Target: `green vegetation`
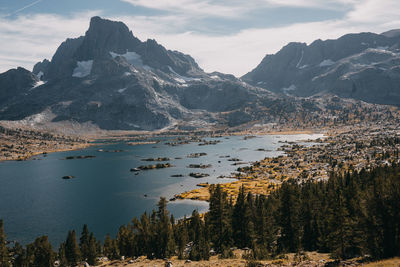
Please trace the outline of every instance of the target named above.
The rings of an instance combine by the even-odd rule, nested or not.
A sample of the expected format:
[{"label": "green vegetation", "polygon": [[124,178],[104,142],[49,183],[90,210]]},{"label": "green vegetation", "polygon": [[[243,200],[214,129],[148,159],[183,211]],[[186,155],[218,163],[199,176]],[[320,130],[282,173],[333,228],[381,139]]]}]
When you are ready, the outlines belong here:
[{"label": "green vegetation", "polygon": [[281,187],[268,196],[247,194],[242,186],[235,204],[219,186],[210,186],[210,210],[203,216],[194,211],[191,217],[176,221],[166,208],[167,201],[164,197],[160,199],[157,210],[149,214],[145,213],[139,219],[135,218],[127,225],[121,226],[115,240],[108,235],[102,248],[85,224],[78,244],[75,231],[70,231],[65,242],[61,244],[57,258],[46,236],[37,239],[25,249],[17,243],[13,248],[6,248],[2,222],[0,220],[0,263],[5,267],[13,258],[14,266],[50,266],[56,257],[62,266],[72,265],[84,260],[91,264],[96,264],[96,259],[100,254],[112,259],[145,255],[149,258],[167,258],[177,254],[180,259],[200,260],[209,258],[211,248],[223,258],[232,256],[231,246],[247,250],[248,266],[255,266],[257,260],[279,257],[283,253],[294,252],[301,256],[303,251],[330,252],[336,259],[344,259],[361,256],[368,254],[374,259],[386,258],[400,256],[400,166],[394,163],[390,166],[378,167],[372,170],[341,174],[332,174],[327,182],[306,182],[301,184],[294,180],[283,183]]}]

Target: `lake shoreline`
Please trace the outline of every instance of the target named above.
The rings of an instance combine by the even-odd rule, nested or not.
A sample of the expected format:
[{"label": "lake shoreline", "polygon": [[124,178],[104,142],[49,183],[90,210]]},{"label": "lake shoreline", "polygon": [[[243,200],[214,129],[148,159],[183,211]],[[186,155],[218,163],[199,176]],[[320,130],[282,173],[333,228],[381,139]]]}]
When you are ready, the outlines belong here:
[{"label": "lake shoreline", "polygon": [[[45,234],[51,237],[53,243],[60,244],[67,229],[78,229],[85,223],[91,227],[98,238],[103,239],[106,233],[139,216],[144,211],[151,212],[161,196],[169,200],[176,194],[197,188],[201,184],[216,184],[236,181],[229,175],[236,170],[240,161],[250,164],[265,157],[271,157],[281,154],[277,149],[286,141],[304,140],[313,137],[309,135],[278,136],[270,135],[257,136],[245,134],[241,135],[194,137],[171,136],[171,138],[147,136],[143,138],[128,136],[128,140],[115,139],[111,140],[97,140],[90,143],[84,143],[73,152],[51,151],[56,153],[44,154],[22,162],[1,162],[4,171],[2,179],[5,186],[0,191],[3,196],[3,203],[0,208],[7,223],[11,225],[9,232],[11,237],[21,243],[29,243],[34,236]],[[168,209],[177,218],[188,216],[196,209],[202,213],[208,211],[208,203],[204,201],[178,200],[168,202]],[[174,167],[157,170],[130,171],[144,164],[143,160],[168,158]],[[190,177],[190,173],[206,173],[210,175],[202,178]],[[101,221],[92,219],[106,213],[110,214],[109,218]],[[16,214],[15,209],[28,211],[22,214]],[[113,205],[119,205],[123,211],[116,211]],[[75,160],[89,155],[94,158]],[[77,177],[73,179],[61,179],[66,176]],[[136,146],[129,145],[134,137]],[[20,232],[27,227],[27,221],[30,231]],[[202,165],[210,168],[199,169]],[[44,216],[37,217],[38,212]],[[11,206],[5,203],[16,203]],[[25,198],[17,198],[21,194]],[[53,226],[50,231],[47,226]],[[192,166],[197,168],[187,168]]]},{"label": "lake shoreline", "polygon": [[[6,153],[0,153],[0,162],[9,161],[21,161],[28,160],[37,155],[53,153],[57,152],[74,151],[84,149],[93,146],[101,145],[95,141],[113,142],[118,141],[123,141],[128,142],[132,145],[151,144],[157,143],[149,139],[156,137],[176,137],[195,136],[199,138],[227,136],[246,136],[275,135],[287,135],[310,134],[314,134],[322,132],[326,132],[326,129],[300,129],[293,129],[271,130],[264,131],[262,130],[251,130],[231,132],[226,131],[216,134],[212,131],[202,132],[204,131],[183,132],[169,131],[165,132],[161,131],[146,132],[142,131],[106,131],[97,135],[92,134],[75,136],[76,135],[58,135],[45,131],[38,131],[26,129],[22,131],[33,133],[36,135],[47,134],[54,135],[62,139],[68,140],[67,144],[63,144],[58,142],[50,142],[46,140],[37,140],[35,135],[31,137],[24,135],[23,143],[33,143],[26,147],[21,145],[21,140],[17,137],[0,135],[0,139],[9,147],[20,150],[16,150],[12,153],[6,156]],[[79,139],[79,141],[70,141],[70,139]]]}]

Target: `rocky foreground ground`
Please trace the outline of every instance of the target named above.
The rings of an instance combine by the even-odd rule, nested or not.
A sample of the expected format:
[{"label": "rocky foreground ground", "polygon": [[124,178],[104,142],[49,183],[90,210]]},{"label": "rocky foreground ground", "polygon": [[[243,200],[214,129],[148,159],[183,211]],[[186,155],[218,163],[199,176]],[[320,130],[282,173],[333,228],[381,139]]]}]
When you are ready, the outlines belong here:
[{"label": "rocky foreground ground", "polygon": [[220,259],[218,255],[212,256],[209,261],[195,261],[179,260],[175,257],[167,260],[150,260],[145,257],[140,257],[136,259],[129,259],[117,261],[105,261],[99,266],[109,267],[113,266],[140,267],[154,266],[161,267],[168,266],[167,263],[171,263],[173,267],[188,267],[192,266],[207,267],[219,266],[220,267],[228,267],[263,266],[267,267],[280,266],[295,266],[306,267],[329,266],[354,266],[377,267],[400,267],[400,258],[395,258],[374,262],[370,262],[360,259],[353,259],[345,261],[336,261],[330,258],[329,254],[313,252],[308,252],[297,258],[295,254],[289,254],[285,255],[280,259],[257,261],[248,261],[242,257],[246,252],[242,250],[234,250],[234,258],[228,259]]}]

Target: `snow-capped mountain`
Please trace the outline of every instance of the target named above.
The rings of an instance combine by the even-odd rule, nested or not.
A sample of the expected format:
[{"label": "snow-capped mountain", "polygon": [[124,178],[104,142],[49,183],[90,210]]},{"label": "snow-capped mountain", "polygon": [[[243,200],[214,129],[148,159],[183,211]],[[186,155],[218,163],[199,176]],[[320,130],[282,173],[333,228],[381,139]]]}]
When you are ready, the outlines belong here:
[{"label": "snow-capped mountain", "polygon": [[[333,94],[380,103],[400,103],[398,92],[399,80],[398,31],[392,31],[379,35],[368,33],[347,35],[337,40],[317,41],[308,46],[300,43],[291,43],[275,55],[267,56],[257,68],[240,79],[228,74],[204,72],[191,56],[175,51],[168,50],[154,40],[142,41],[135,37],[125,24],[96,17],[92,17],[88,31],[82,37],[64,40],[50,61],[46,59],[36,64],[31,72],[22,68],[10,70],[0,75],[0,120],[21,120],[31,125],[53,123],[56,128],[60,125],[77,125],[112,130],[136,130],[217,128],[226,127],[296,123],[300,125],[299,115],[304,124],[326,121],[331,118],[330,108],[351,111],[352,105],[369,108],[365,103],[332,97]],[[305,99],[296,96],[321,95]]]},{"label": "snow-capped mountain", "polygon": [[[252,116],[239,116],[238,110],[248,106],[265,105],[276,98],[272,93],[266,90],[249,86],[233,76],[219,73],[205,73],[189,55],[166,49],[154,40],[141,41],[135,37],[125,24],[96,17],[90,20],[90,27],[84,36],[73,39],[68,39],[62,43],[50,61],[45,60],[36,64],[32,73],[20,68],[9,72],[18,72],[21,77],[26,76],[27,81],[20,85],[14,79],[10,78],[8,72],[0,75],[0,84],[7,83],[6,91],[0,95],[0,120],[19,120],[45,111],[52,114],[51,118],[53,122],[62,121],[91,122],[104,129],[150,130],[176,126],[183,128],[198,128],[210,125],[226,124],[233,125],[251,120]],[[8,89],[17,86],[15,90]]]},{"label": "snow-capped mountain", "polygon": [[317,40],[309,45],[302,43],[291,43],[284,47],[277,53],[273,55],[267,55],[255,69],[242,77],[248,83],[274,91],[297,96],[304,96],[319,95],[328,93],[337,95],[341,97],[363,100],[372,103],[400,105],[400,35],[398,29],[380,34],[368,33],[348,34],[336,40]]}]

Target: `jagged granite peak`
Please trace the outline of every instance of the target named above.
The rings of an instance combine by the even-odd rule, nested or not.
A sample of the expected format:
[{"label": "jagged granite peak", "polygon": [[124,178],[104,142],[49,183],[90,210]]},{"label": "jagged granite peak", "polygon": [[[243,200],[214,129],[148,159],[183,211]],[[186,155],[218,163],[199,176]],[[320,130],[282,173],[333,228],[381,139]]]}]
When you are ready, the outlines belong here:
[{"label": "jagged granite peak", "polygon": [[133,51],[141,44],[140,40],[136,38],[126,25],[122,22],[113,21],[101,18],[97,16],[91,19],[89,28],[85,35],[84,40],[75,53],[76,59],[80,61],[88,60],[110,56],[107,54],[111,51],[119,54],[123,54],[128,51]]},{"label": "jagged granite peak", "polygon": [[400,35],[393,34],[389,37],[383,34],[367,33],[360,33],[356,34],[348,34],[334,40],[317,40],[308,45],[301,43],[291,43],[284,47],[277,53],[273,55],[267,55],[256,68],[242,77],[243,80],[251,84],[268,89],[275,92],[289,94],[297,96],[309,96],[317,94],[331,93],[343,97],[353,98],[380,104],[400,104],[400,90],[399,83],[400,77],[398,72],[400,51]]},{"label": "jagged granite peak", "polygon": [[0,120],[20,120],[38,114],[47,113],[41,117],[51,118],[52,122],[71,121],[82,123],[91,122],[103,129],[150,130],[172,127],[190,129],[218,124],[225,125],[234,125],[251,121],[257,113],[250,113],[246,107],[250,106],[254,109],[260,105],[266,105],[277,99],[272,93],[264,89],[255,88],[244,83],[233,76],[219,73],[206,73],[200,68],[192,57],[177,51],[168,50],[155,40],[150,39],[143,42],[136,38],[124,23],[93,17],[84,36],[66,40],[59,47],[50,62],[44,61],[35,64],[33,77],[38,80],[37,86],[24,92],[12,100],[0,104]]},{"label": "jagged granite peak", "polygon": [[[90,26],[83,37],[68,39],[61,44],[52,58],[51,63],[45,62],[38,63],[35,67],[34,73],[37,74],[41,71],[43,72],[43,78],[50,80],[55,79],[64,79],[73,76],[77,78],[85,77],[86,72],[82,72],[84,68],[106,69],[106,66],[99,66],[99,64],[114,64],[110,61],[116,61],[121,64],[121,58],[125,59],[127,63],[137,67],[159,69],[165,72],[177,73],[183,75],[201,76],[203,72],[192,57],[177,51],[172,51],[168,50],[154,40],[150,39],[144,42],[135,37],[126,25],[122,22],[118,22],[105,19],[98,17],[93,17],[90,22]],[[81,69],[78,74],[74,73],[75,68]]]}]

